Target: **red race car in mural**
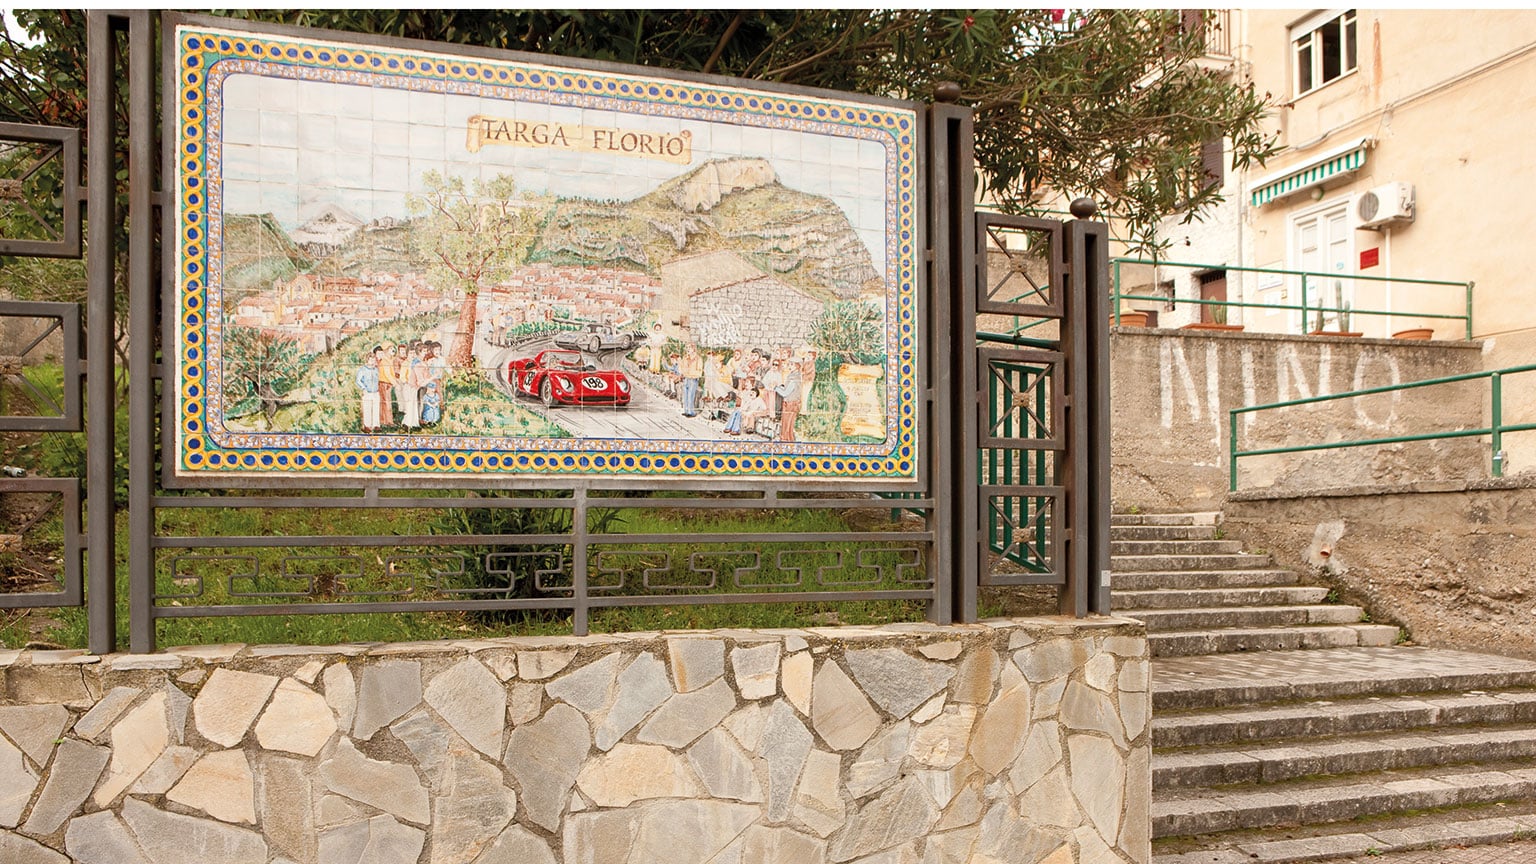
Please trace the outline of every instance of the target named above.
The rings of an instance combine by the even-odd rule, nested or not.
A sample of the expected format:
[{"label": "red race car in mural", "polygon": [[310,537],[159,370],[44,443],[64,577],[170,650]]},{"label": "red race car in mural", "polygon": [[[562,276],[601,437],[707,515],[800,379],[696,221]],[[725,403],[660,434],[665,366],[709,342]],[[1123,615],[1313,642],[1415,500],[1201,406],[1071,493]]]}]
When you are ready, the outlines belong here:
[{"label": "red race car in mural", "polygon": [[631,398],[631,384],[623,371],[612,369],[599,369],[585,362],[580,351],[551,349],[542,351],[531,358],[513,359],[508,366],[507,375],[517,395],[538,398],[547,408],[559,405],[600,405],[627,407]]}]

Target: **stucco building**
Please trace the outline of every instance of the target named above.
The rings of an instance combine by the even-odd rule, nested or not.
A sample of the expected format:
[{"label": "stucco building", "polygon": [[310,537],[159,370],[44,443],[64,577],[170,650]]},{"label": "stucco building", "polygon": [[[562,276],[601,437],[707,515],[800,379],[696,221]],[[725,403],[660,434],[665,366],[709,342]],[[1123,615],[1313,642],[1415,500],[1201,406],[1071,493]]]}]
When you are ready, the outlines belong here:
[{"label": "stucco building", "polygon": [[[1300,277],[1224,270],[1223,265],[1327,273],[1331,278],[1309,278],[1307,303],[1349,309],[1351,314],[1326,313],[1323,327],[1383,336],[1411,327],[1434,327],[1436,338],[1464,338],[1463,321],[1423,318],[1422,313],[1463,314],[1466,292],[1457,286],[1412,284],[1403,279],[1474,281],[1472,335],[1488,343],[1488,367],[1536,361],[1536,304],[1531,303],[1524,238],[1536,227],[1536,168],[1527,157],[1536,119],[1536,11],[1322,10],[1236,9],[1215,11],[1204,63],[1272,95],[1277,108],[1265,123],[1283,149],[1264,166],[1244,172],[1216,169],[1227,203],[1197,224],[1166,220],[1161,236],[1170,242],[1167,260],[1200,263],[1199,267],[1161,268],[1149,283],[1175,300],[1205,296],[1281,305],[1299,303]],[[1241,313],[1250,330],[1312,330],[1317,323],[1315,311],[1303,323],[1295,311],[1249,308]],[[1162,326],[1175,326],[1200,315],[1195,304],[1160,304]]]}]

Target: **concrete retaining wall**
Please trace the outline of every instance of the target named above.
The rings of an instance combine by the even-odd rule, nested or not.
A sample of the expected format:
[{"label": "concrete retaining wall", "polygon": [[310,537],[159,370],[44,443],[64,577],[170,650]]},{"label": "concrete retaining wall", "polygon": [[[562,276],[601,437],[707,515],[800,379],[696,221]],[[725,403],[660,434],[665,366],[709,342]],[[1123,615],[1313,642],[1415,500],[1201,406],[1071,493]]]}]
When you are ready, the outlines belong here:
[{"label": "concrete retaining wall", "polygon": [[[1121,328],[1112,337],[1112,483],[1116,506],[1155,510],[1216,509],[1226,495],[1229,409],[1476,371],[1481,368],[1480,343],[1410,342],[1401,340],[1156,330]],[[1420,433],[1486,425],[1488,384],[1483,380],[1244,415],[1238,434],[1241,447],[1248,449]],[[1489,475],[1487,441],[1471,438],[1242,459],[1239,489],[1267,488],[1284,491],[1373,483],[1485,478]]]},{"label": "concrete retaining wall", "polygon": [[1536,547],[1536,476],[1508,480],[1344,489],[1322,497],[1240,495],[1228,500],[1224,512],[1227,537],[1242,540],[1248,549],[1270,551],[1280,566],[1315,572],[1318,580],[1338,587],[1345,600],[1364,606],[1375,618],[1402,625],[1414,641],[1438,647],[1485,651],[1536,658],[1536,563],[1530,551]]},{"label": "concrete retaining wall", "polygon": [[1108,864],[1150,861],[1150,707],[1146,638],[1135,621],[1050,619],[1001,620],[980,625],[670,633],[318,648],[220,646],[98,658],[75,652],[0,652],[0,860],[10,864],[195,864],[355,864],[640,864],[1019,862],[1025,864]]}]

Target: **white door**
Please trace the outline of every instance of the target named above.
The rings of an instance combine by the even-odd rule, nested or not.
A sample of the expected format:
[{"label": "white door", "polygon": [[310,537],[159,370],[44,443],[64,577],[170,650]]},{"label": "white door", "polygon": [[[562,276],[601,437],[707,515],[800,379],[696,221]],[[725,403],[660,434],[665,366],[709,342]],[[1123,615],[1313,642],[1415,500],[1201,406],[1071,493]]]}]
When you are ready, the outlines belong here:
[{"label": "white door", "polygon": [[1325,276],[1306,276],[1305,303],[1308,309],[1301,331],[1308,332],[1319,329],[1332,331],[1356,329],[1358,322],[1353,320],[1348,311],[1353,305],[1355,280],[1347,277],[1353,274],[1353,231],[1349,223],[1348,200],[1293,217],[1291,233],[1294,269]]}]

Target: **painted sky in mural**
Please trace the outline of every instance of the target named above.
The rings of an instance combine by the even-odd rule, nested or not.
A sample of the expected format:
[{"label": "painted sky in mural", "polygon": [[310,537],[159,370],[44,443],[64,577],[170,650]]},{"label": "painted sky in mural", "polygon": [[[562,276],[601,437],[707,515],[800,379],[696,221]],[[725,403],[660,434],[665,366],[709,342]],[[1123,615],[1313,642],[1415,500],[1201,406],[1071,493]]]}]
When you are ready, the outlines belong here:
[{"label": "painted sky in mural", "polygon": [[178,328],[181,337],[177,476],[601,475],[910,479],[915,473],[915,114],[906,109],[614,74],[182,27],[175,56],[181,90]]}]

